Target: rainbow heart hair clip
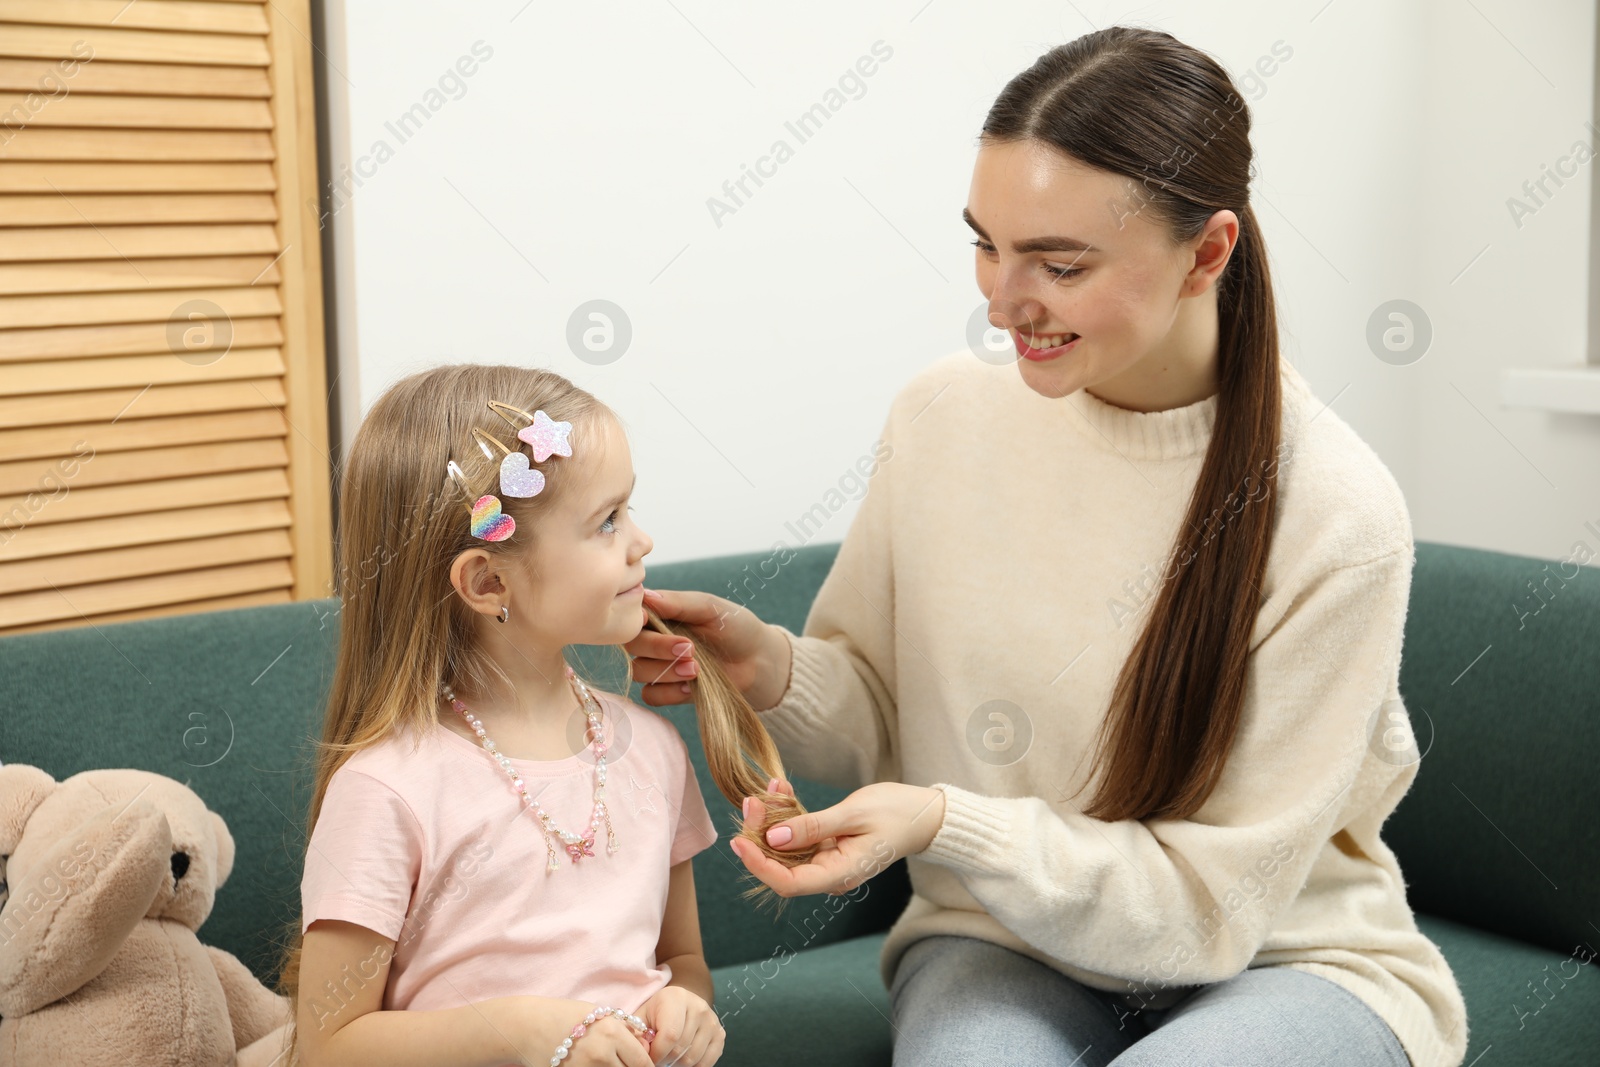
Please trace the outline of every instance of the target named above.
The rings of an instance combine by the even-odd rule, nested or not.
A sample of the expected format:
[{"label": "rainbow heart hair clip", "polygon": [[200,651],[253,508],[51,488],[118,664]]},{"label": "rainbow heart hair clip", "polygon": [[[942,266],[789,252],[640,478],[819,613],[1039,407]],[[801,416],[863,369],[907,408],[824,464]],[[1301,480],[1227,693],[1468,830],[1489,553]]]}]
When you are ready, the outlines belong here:
[{"label": "rainbow heart hair clip", "polygon": [[[518,440],[529,445],[535,462],[544,462],[553,456],[572,457],[570,440],[571,422],[552,420],[542,409],[530,414],[514,406],[497,401],[488,401],[487,406],[516,429],[519,425],[511,416],[518,416],[523,424],[516,434]],[[497,461],[492,447],[499,450],[498,468],[500,494],[509,497],[526,498],[538,495],[546,486],[545,472],[531,466],[528,456],[478,427],[473,427],[471,432],[477,444],[491,462]],[[499,496],[487,493],[478,496],[469,506],[471,536],[496,543],[510,538],[516,529],[515,520],[505,512]],[[457,463],[451,458],[447,463],[447,472],[468,499],[473,495],[465,474]]]}]

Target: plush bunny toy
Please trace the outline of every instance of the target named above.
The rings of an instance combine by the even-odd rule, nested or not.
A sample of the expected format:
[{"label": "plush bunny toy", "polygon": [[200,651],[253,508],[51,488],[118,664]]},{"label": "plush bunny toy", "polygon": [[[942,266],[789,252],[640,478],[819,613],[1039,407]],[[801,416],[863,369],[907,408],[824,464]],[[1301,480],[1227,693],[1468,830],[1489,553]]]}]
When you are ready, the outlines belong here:
[{"label": "plush bunny toy", "polygon": [[223,820],[186,786],[160,775],[135,769],[88,770],[59,783],[36,766],[0,765],[0,970],[0,1063],[22,1067],[159,1067],[268,1067],[286,1050],[293,1015],[286,1000],[266,989],[235,956],[201,944],[196,936],[233,864],[235,845]]}]

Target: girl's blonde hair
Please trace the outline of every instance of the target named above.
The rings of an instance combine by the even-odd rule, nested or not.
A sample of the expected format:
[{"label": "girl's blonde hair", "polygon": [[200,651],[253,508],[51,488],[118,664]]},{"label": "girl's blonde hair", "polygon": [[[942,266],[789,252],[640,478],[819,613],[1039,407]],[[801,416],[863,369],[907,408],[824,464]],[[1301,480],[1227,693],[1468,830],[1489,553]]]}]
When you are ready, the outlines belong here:
[{"label": "girl's blonde hair", "polygon": [[[510,365],[451,364],[410,375],[394,383],[371,407],[352,441],[341,482],[337,583],[341,618],[336,663],[315,763],[306,834],[308,842],[330,780],[351,754],[409,727],[417,738],[435,723],[443,686],[475,692],[510,684],[510,680],[474,638],[477,616],[450,584],[450,566],[461,552],[477,547],[515,567],[529,566],[541,515],[590,476],[588,463],[605,441],[605,419],[617,417],[603,402],[554,371]],[[728,681],[715,656],[696,640],[698,714],[710,768],[720,791],[737,806],[746,794],[768,799],[768,824],[803,812],[789,796],[767,794],[766,781],[785,776],[774,746],[751,707]],[[539,467],[548,474],[544,490],[525,499],[499,494],[499,452],[490,460],[471,431],[478,426],[514,450],[529,451],[487,403],[492,400],[571,423],[572,458],[552,457]],[[489,543],[470,534],[469,505],[485,492],[497,495],[516,528],[509,539]],[[278,990],[296,1002],[303,940],[299,915],[288,932],[278,980]],[[779,853],[767,846],[759,830],[741,834],[787,865],[805,861],[815,849]],[[447,471],[452,458],[464,473],[471,495],[464,495]],[[757,884],[745,896],[763,896],[771,891]],[[677,633],[656,616],[656,629]]]}]

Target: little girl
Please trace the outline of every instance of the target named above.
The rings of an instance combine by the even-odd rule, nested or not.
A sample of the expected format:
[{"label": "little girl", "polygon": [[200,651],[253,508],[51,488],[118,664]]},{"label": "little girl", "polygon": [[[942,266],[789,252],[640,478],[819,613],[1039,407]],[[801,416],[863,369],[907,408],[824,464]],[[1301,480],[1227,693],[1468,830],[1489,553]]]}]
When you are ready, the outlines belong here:
[{"label": "little girl", "polygon": [[634,478],[627,438],[611,409],[556,373],[512,366],[449,365],[406,377],[380,396],[355,436],[343,478],[340,527],[341,633],[313,790],[299,927],[293,931],[280,985],[296,1002],[300,1064],[382,1063],[394,1067],[677,1063],[707,1067],[719,1060],[725,1042],[701,945],[690,859],[717,839],[683,741],[672,724],[619,695],[590,688],[564,662],[567,644],[621,645],[643,629],[643,559],[653,544],[628,513]]}]

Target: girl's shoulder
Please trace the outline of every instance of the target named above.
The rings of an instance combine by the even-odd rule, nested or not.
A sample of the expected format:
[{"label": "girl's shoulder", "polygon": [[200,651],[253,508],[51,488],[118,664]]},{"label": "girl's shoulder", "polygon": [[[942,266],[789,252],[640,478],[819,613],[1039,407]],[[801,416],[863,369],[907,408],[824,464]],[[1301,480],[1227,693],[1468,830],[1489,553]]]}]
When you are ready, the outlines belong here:
[{"label": "girl's shoulder", "polygon": [[406,782],[416,780],[419,761],[437,760],[443,757],[438,731],[444,729],[435,723],[431,729],[421,730],[406,726],[397,726],[385,737],[353,752],[334,772],[334,776],[359,774],[379,781],[399,791]]}]

